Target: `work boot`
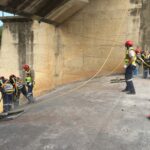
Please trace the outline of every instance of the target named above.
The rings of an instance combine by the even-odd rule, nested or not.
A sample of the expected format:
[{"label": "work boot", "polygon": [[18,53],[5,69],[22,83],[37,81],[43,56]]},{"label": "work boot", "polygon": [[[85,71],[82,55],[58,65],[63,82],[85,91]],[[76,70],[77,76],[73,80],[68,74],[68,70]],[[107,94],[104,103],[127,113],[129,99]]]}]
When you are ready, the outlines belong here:
[{"label": "work boot", "polygon": [[121,91],[124,92],[128,92],[129,90],[128,86],[125,86],[127,87],[123,90]]},{"label": "work boot", "polygon": [[129,92],[126,94],[132,94],[132,95],[136,94],[134,86],[132,81],[128,82],[129,87],[128,85],[129,89]]},{"label": "work boot", "polygon": [[127,92],[129,91],[125,88],[125,89],[121,91],[123,92]]},{"label": "work boot", "polygon": [[131,95],[135,95],[137,93],[133,91],[128,91],[127,94]]},{"label": "work boot", "polygon": [[18,106],[19,108],[19,100],[16,100],[14,103],[14,108],[15,110]]},{"label": "work boot", "polygon": [[150,120],[150,114],[145,117]]},{"label": "work boot", "polygon": [[5,113],[9,111],[9,110],[8,106],[4,106],[4,108],[3,112]]},{"label": "work boot", "polygon": [[126,82],[126,86],[124,90],[122,90],[122,92],[126,92],[130,90],[129,89],[128,82]]},{"label": "work boot", "polygon": [[33,103],[35,102],[33,98],[33,96],[29,96],[28,99],[28,104]]}]

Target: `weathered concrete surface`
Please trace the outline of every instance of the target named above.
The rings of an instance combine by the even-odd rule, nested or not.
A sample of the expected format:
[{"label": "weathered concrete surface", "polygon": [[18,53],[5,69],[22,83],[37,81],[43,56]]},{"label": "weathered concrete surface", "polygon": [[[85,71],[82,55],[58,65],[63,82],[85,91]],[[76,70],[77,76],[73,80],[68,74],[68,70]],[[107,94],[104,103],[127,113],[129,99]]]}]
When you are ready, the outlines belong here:
[{"label": "weathered concrete surface", "polygon": [[110,53],[108,61],[98,75],[109,73],[117,67],[114,73],[122,72],[122,65],[118,66],[122,61],[124,57],[124,42],[126,39],[130,39],[134,41],[135,45],[137,44],[139,39],[140,13],[134,13],[141,4],[141,2],[136,3],[132,1],[108,0],[91,0],[89,4],[61,26],[57,27],[43,23],[34,22],[30,22],[23,23],[9,20],[5,23],[2,41],[2,45],[0,54],[0,58],[2,62],[0,69],[1,73],[7,76],[13,73],[19,75],[21,74],[21,67],[23,63],[29,64],[35,71],[35,80],[36,84],[35,91],[39,94],[44,91],[50,90],[58,86],[72,82],[86,79],[94,75],[99,70],[106,60]]},{"label": "weathered concrete surface", "polygon": [[[89,6],[88,4],[85,8],[62,25],[61,25],[59,29],[60,37],[60,49],[62,53],[63,57],[63,65],[62,82],[66,83],[87,77],[92,76],[102,65],[108,56],[109,52],[112,50],[111,54],[108,61],[103,69],[100,73],[101,74],[112,71],[122,60],[124,56],[123,42],[127,39],[133,39],[135,46],[137,45],[139,40],[140,20],[140,10],[133,15],[133,14],[141,5],[141,0],[134,3],[130,1],[112,0],[91,0]],[[122,66],[120,66],[116,72],[121,70]]]},{"label": "weathered concrete surface", "polygon": [[17,14],[21,15],[34,19],[52,24],[57,25],[65,21],[66,20],[82,8],[90,1],[86,0],[31,0],[19,0],[21,1],[15,0],[1,0],[0,3],[0,10],[6,11]]},{"label": "weathered concrete surface", "polygon": [[57,25],[60,25],[61,24],[69,18],[74,14],[80,10],[84,8],[84,6],[86,6],[89,2],[89,0],[69,0],[69,1],[65,3],[65,4],[54,10],[45,17],[45,19],[54,21],[54,23],[55,21]]},{"label": "weathered concrete surface", "polygon": [[0,149],[7,150],[78,150],[150,150],[149,140],[150,142],[150,121],[145,118],[145,115],[150,113],[150,103],[149,98],[150,89],[145,87],[149,87],[149,81],[139,78],[134,79],[137,92],[137,95],[133,96],[126,95],[120,91],[124,88],[124,83],[118,84],[109,84],[110,79],[117,77],[108,77],[106,78],[98,78],[89,83],[85,86],[78,90],[76,90],[71,93],[69,91],[84,83],[80,82],[75,84],[62,87],[42,97],[42,102],[28,107],[25,114],[15,120],[7,122],[0,122]]},{"label": "weathered concrete surface", "polygon": [[12,18],[10,19],[3,19],[4,23],[2,40],[2,44],[0,54],[1,61],[0,68],[0,75],[2,75],[6,77],[9,77],[9,75],[14,74],[17,76],[21,76],[22,78],[22,65],[26,63],[29,64],[32,69],[34,69],[35,73],[35,80],[36,84],[35,89],[36,93],[40,94],[42,92],[47,90],[52,89],[55,87],[54,77],[55,67],[55,51],[56,47],[55,34],[55,27],[47,24],[39,24],[38,22],[34,22],[34,23],[30,20],[27,21],[26,18],[23,22],[22,18],[18,19],[17,21]]},{"label": "weathered concrete surface", "polygon": [[[32,29],[34,36],[33,44],[34,42],[33,49],[33,57],[34,55],[33,64],[33,68],[35,71],[35,80],[36,84],[35,89],[36,93],[40,94],[41,92],[46,91],[52,89],[56,86],[55,83],[55,60],[56,42],[56,36],[55,31],[56,33],[54,26],[53,26],[46,24],[39,24],[38,22],[34,22]],[[31,64],[27,61],[29,60],[25,61],[29,64]]]},{"label": "weathered concrete surface", "polygon": [[150,10],[149,12],[150,6],[150,1],[146,0],[145,1],[141,1],[143,2],[142,5],[143,3],[142,7],[141,20],[141,31],[140,38],[142,39],[140,39],[143,50],[150,50],[150,26],[149,28],[150,22],[149,14]]}]

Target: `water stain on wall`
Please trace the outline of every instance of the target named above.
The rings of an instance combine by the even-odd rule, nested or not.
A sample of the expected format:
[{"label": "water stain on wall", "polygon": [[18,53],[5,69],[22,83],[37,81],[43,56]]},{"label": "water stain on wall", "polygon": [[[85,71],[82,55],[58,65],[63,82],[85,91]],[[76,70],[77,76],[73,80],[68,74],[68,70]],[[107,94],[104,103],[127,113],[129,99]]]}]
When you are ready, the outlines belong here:
[{"label": "water stain on wall", "polygon": [[15,43],[14,41],[14,46],[17,47],[18,52],[17,52],[19,57],[18,58],[18,62],[20,73],[21,76],[22,74],[22,65],[26,63],[30,65],[32,68],[33,66],[33,62],[34,58],[32,57],[34,57],[33,53],[34,41],[33,43],[34,39],[34,35],[32,30],[32,26],[33,22],[31,21],[27,21],[29,22],[13,22],[10,24],[9,25],[9,29],[13,36]]},{"label": "water stain on wall", "polygon": [[134,4],[138,4],[142,2],[142,0],[130,0],[130,3]]},{"label": "water stain on wall", "polygon": [[143,50],[150,50],[150,17],[149,19],[150,11],[150,1],[148,0],[142,0],[142,6],[141,21],[141,25],[140,29],[141,31],[141,36],[142,46]]}]

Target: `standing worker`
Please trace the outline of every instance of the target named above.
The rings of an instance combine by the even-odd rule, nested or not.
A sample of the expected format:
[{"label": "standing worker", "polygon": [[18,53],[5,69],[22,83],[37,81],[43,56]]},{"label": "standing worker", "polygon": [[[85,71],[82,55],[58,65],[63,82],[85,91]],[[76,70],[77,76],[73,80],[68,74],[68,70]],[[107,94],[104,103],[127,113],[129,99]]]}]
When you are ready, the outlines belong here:
[{"label": "standing worker", "polygon": [[138,75],[139,73],[140,68],[142,63],[141,60],[141,53],[142,51],[140,47],[138,47],[135,49],[136,59],[137,57],[136,62],[136,68],[134,72],[134,75]]},{"label": "standing worker", "polygon": [[0,87],[1,97],[2,95],[1,100],[4,102],[1,102],[1,106],[2,104],[1,109],[2,109],[1,112],[6,112],[7,110],[8,105],[7,107],[8,104],[6,102],[5,97],[6,99],[5,95],[4,90],[2,87],[2,86],[6,81],[5,77],[3,76],[1,76],[0,79]]},{"label": "standing worker", "polygon": [[133,46],[133,42],[129,40],[125,42],[126,53],[125,60],[125,64],[124,69],[125,67],[125,73],[126,87],[123,91],[123,92],[127,92],[127,94],[136,94],[134,86],[132,81],[133,75],[133,71],[135,70],[136,66],[136,56]]},{"label": "standing worker", "polygon": [[149,73],[150,73],[150,70],[148,65],[150,65],[150,56],[149,51],[144,51],[142,55],[141,56],[141,57],[145,63],[143,63],[143,77],[146,79],[147,78]]},{"label": "standing worker", "polygon": [[2,92],[4,107],[4,112],[7,112],[11,110],[12,108],[13,97],[14,93],[14,89],[12,85],[9,81],[10,80],[8,80],[3,77],[0,79],[1,92]]},{"label": "standing worker", "polygon": [[25,82],[28,90],[27,91],[27,96],[33,104],[34,102],[33,94],[34,80],[34,76],[33,72],[30,68],[29,65],[25,64],[24,63],[23,68],[25,72],[25,76],[24,74],[25,78]]},{"label": "standing worker", "polygon": [[18,107],[19,105],[18,93],[18,89],[16,85],[16,76],[13,74],[9,76],[9,80],[12,85],[13,85],[14,89],[14,94],[13,98],[14,108]]},{"label": "standing worker", "polygon": [[25,84],[24,84],[20,78],[15,76],[16,75],[10,75],[9,80],[10,82],[13,86],[15,90],[14,93],[14,108],[18,107],[19,105],[20,96],[21,92],[27,99],[29,104],[30,102],[31,104],[31,101],[29,97],[27,97],[27,93]]}]

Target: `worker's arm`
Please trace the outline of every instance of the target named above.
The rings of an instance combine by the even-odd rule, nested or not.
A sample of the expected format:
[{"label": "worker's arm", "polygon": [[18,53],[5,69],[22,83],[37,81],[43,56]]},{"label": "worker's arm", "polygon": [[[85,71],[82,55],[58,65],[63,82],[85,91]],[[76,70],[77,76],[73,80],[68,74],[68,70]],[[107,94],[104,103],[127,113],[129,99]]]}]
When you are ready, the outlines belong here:
[{"label": "worker's arm", "polygon": [[135,57],[135,52],[131,50],[130,52],[129,50],[129,59],[130,57],[129,61],[129,65],[133,63],[135,60],[134,61]]},{"label": "worker's arm", "polygon": [[2,85],[1,87],[4,88],[4,86],[10,81],[6,80]]}]

